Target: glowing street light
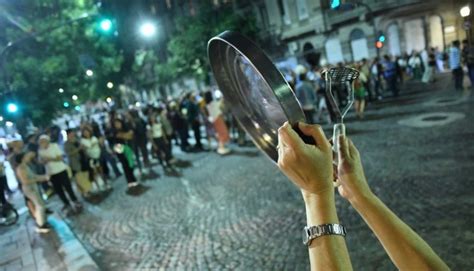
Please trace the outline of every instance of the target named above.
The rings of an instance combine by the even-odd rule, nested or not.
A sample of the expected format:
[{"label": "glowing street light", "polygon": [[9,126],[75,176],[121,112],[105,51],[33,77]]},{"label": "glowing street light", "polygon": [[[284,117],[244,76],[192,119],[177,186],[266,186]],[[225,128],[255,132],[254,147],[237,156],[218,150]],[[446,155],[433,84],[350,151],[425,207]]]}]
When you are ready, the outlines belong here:
[{"label": "glowing street light", "polygon": [[64,89],[63,88],[59,88],[58,92],[61,93],[65,92],[64,91]]},{"label": "glowing street light", "polygon": [[7,127],[13,127],[13,123],[14,122],[8,121],[5,123]]},{"label": "glowing street light", "polygon": [[114,85],[112,82],[108,82],[107,84],[107,88],[112,89]]},{"label": "glowing street light", "polygon": [[63,105],[66,109],[67,108],[69,107],[69,103],[68,102],[64,102]]},{"label": "glowing street light", "polygon": [[90,77],[93,76],[93,71],[89,69],[87,70],[86,71],[86,75]]},{"label": "glowing street light", "polygon": [[107,103],[111,103],[112,102],[112,98],[111,97],[107,97],[106,100]]},{"label": "glowing street light", "polygon": [[82,108],[78,105],[73,108],[77,111],[80,111],[81,109]]},{"label": "glowing street light", "polygon": [[156,32],[156,27],[153,23],[149,22],[145,22],[140,26],[139,30],[142,36],[149,38],[154,36]]},{"label": "glowing street light", "polygon": [[7,111],[11,113],[14,113],[18,111],[18,106],[14,103],[11,103],[7,104]]},{"label": "glowing street light", "polygon": [[4,119],[3,116],[0,116],[0,121],[1,123]]},{"label": "glowing street light", "polygon": [[109,19],[102,19],[100,23],[100,27],[103,31],[107,32],[111,30],[112,28],[112,21]]},{"label": "glowing street light", "polygon": [[73,95],[72,98],[72,100],[76,101],[77,99],[78,101],[78,96],[77,95]]},{"label": "glowing street light", "polygon": [[465,6],[460,9],[460,14],[462,17],[466,17],[470,15],[470,8],[469,6]]}]

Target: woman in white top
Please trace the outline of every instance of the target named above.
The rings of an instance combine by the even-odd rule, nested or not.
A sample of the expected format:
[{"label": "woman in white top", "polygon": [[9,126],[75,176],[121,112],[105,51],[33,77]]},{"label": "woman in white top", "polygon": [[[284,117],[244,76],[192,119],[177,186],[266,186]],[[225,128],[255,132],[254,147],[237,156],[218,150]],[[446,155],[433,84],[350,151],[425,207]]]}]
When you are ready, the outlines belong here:
[{"label": "woman in white top", "polygon": [[208,112],[208,119],[213,125],[217,136],[218,142],[218,146],[217,153],[223,155],[229,153],[230,151],[225,145],[230,139],[230,138],[227,126],[224,121],[223,114],[221,109],[222,105],[222,100],[218,101],[214,100],[211,91],[206,91],[204,97],[206,104],[206,108]]},{"label": "woman in white top", "polygon": [[[56,143],[50,143],[50,137],[46,135],[41,135],[39,138],[39,152],[38,152],[40,161],[45,164],[47,174],[50,176],[50,180],[56,193],[60,198],[64,205],[63,210],[68,210],[71,206],[75,209],[81,209],[82,207],[75,195],[71,185],[71,182],[68,173],[68,167],[63,160],[63,152]],[[67,192],[69,199],[65,196]],[[75,204],[71,205],[70,200]]]},{"label": "woman in white top", "polygon": [[98,189],[103,191],[111,188],[110,183],[103,181],[107,179],[103,177],[103,171],[101,167],[100,161],[99,161],[101,153],[101,148],[97,137],[93,136],[91,128],[86,127],[81,130],[81,139],[80,143],[83,147],[89,159],[89,164],[91,169],[90,172],[90,179],[96,181],[93,184],[94,190],[98,190]]},{"label": "woman in white top", "polygon": [[162,166],[166,169],[170,168],[171,166],[170,162],[171,158],[171,154],[170,149],[168,145],[168,140],[165,134],[163,125],[159,119],[159,115],[151,114],[149,118],[149,125],[147,126],[148,134],[149,139],[153,146],[153,150],[155,150]]}]

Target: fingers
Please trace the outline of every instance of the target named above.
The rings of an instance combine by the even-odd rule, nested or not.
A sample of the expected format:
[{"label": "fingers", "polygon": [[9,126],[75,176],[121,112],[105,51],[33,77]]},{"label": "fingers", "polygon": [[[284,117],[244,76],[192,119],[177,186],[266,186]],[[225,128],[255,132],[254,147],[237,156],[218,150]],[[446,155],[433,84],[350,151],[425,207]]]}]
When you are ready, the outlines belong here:
[{"label": "fingers", "polygon": [[290,123],[286,122],[279,128],[278,133],[279,141],[279,145],[287,146],[293,149],[296,149],[300,147],[303,142],[302,140],[289,124]]},{"label": "fingers", "polygon": [[353,158],[357,157],[359,154],[358,150],[357,149],[353,143],[352,140],[348,139],[347,140],[349,144],[348,145],[350,146],[348,146],[350,157]]},{"label": "fingers", "polygon": [[325,135],[320,125],[309,125],[305,123],[299,122],[301,123],[298,123],[300,129],[302,133],[308,136],[311,136],[315,140],[318,147],[324,150],[327,150],[331,148],[330,144]]},{"label": "fingers", "polygon": [[338,153],[338,160],[341,161],[346,160],[350,158],[349,151],[348,142],[347,138],[343,135],[339,135],[338,139],[338,148],[339,146]]}]

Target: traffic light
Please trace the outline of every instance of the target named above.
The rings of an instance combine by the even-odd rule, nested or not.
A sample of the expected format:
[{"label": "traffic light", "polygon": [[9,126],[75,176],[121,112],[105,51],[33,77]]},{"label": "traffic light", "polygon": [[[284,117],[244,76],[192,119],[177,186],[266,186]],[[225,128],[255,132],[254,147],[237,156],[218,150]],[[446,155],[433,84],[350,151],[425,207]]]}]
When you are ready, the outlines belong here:
[{"label": "traffic light", "polygon": [[381,32],[378,36],[377,40],[375,44],[376,48],[379,49],[383,48],[384,44],[386,40],[386,38],[384,34],[382,33]]},{"label": "traffic light", "polygon": [[18,107],[15,103],[11,102],[7,104],[7,111],[10,113],[16,113],[18,111]]},{"label": "traffic light", "polygon": [[113,28],[113,24],[112,20],[111,20],[107,18],[104,18],[99,21],[99,30],[105,33],[107,33],[111,32]]},{"label": "traffic light", "polygon": [[330,8],[332,9],[336,9],[340,7],[341,3],[341,1],[339,0],[331,0],[330,3]]}]

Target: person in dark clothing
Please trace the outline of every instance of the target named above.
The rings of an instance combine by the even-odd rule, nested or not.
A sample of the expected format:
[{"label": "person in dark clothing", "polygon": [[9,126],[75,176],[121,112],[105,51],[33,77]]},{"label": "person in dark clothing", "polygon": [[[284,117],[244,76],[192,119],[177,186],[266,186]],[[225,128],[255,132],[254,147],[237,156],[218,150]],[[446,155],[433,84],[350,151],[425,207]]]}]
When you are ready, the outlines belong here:
[{"label": "person in dark clothing", "polygon": [[101,147],[101,164],[104,171],[104,175],[108,178],[110,178],[110,171],[108,165],[112,167],[116,178],[120,177],[122,174],[118,168],[116,159],[113,153],[111,141],[113,137],[113,133],[110,122],[104,122],[103,127],[104,135],[104,139],[100,141]]},{"label": "person in dark clothing", "polygon": [[149,167],[150,162],[149,161],[149,155],[147,147],[148,142],[147,139],[147,133],[146,122],[140,116],[136,110],[129,111],[130,117],[129,122],[133,123],[132,124],[132,128],[134,133],[133,148],[137,161],[139,169],[143,168],[142,167],[140,157],[141,155],[145,167]]},{"label": "person in dark clothing", "polygon": [[467,66],[468,74],[471,83],[471,87],[474,87],[474,51],[469,44],[467,40],[463,40],[462,58],[462,62]]},{"label": "person in dark clothing", "polygon": [[111,143],[116,154],[123,167],[127,182],[128,182],[128,187],[133,187],[138,185],[138,182],[134,174],[135,160],[134,156],[133,151],[130,146],[133,139],[133,131],[121,120],[116,117],[113,121],[113,127],[112,132]]},{"label": "person in dark clothing", "polygon": [[399,92],[397,81],[397,75],[396,66],[394,62],[393,62],[387,54],[386,56],[385,54],[383,64],[382,62],[383,68],[383,75],[387,83],[389,89],[393,94],[394,97],[397,97]]},{"label": "person in dark clothing", "polygon": [[178,135],[180,143],[180,147],[182,151],[187,152],[189,151],[188,132],[188,125],[186,120],[182,115],[176,103],[173,102],[170,104],[169,119],[174,130]]},{"label": "person in dark clothing", "polygon": [[187,98],[184,103],[184,106],[187,110],[187,120],[190,125],[191,125],[196,143],[195,142],[194,148],[198,150],[202,150],[203,149],[201,141],[201,134],[200,129],[201,123],[199,117],[200,110],[195,97],[196,96],[191,93],[187,94]]}]

